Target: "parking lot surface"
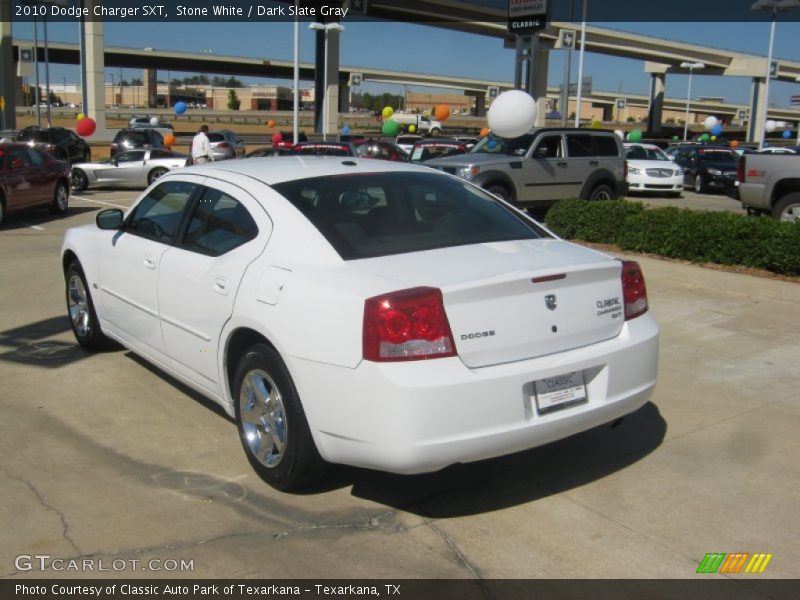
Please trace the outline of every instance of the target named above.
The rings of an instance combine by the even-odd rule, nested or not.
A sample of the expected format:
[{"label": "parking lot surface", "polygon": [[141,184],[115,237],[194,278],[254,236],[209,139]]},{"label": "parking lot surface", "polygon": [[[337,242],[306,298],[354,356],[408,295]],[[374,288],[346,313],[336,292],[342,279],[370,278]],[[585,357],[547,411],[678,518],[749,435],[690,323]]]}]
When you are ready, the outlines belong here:
[{"label": "parking lot surface", "polygon": [[[774,555],[762,577],[797,577],[800,558],[799,486],[800,370],[795,366],[800,352],[800,285],[642,258],[652,310],[662,328],[659,383],[651,403],[614,426],[607,425],[532,451],[423,476],[403,477],[347,468],[335,468],[317,488],[296,496],[277,492],[260,480],[247,463],[233,423],[219,409],[123,349],[92,355],[75,345],[66,316],[59,250],[65,228],[93,222],[97,209],[129,205],[138,192],[87,191],[74,196],[67,218],[52,218],[46,211],[15,216],[0,230],[3,282],[0,292],[0,450],[4,458],[0,467],[0,576],[17,578],[61,576],[170,577],[604,578],[715,577],[694,575],[706,552],[762,552]],[[27,569],[17,556],[35,555],[123,562],[124,569],[101,573]],[[192,561],[192,570],[167,571],[157,566],[181,559]],[[737,203],[724,197],[707,196],[709,203]]]}]

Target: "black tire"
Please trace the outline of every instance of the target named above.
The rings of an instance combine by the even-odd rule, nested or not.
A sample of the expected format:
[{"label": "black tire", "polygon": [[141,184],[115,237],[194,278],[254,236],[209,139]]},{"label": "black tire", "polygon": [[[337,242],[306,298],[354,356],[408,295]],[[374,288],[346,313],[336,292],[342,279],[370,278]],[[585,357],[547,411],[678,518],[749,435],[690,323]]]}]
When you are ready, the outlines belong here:
[{"label": "black tire", "polygon": [[775,204],[772,210],[772,217],[777,220],[795,222],[800,220],[800,192],[794,192],[783,197]]},{"label": "black tire", "polygon": [[514,200],[512,195],[506,187],[499,184],[492,184],[485,188],[486,191],[500,198],[505,201],[512,203]]},{"label": "black tire", "polygon": [[705,193],[707,188],[705,181],[703,177],[702,173],[698,173],[694,179],[693,188],[696,193]]},{"label": "black tire", "polygon": [[2,226],[5,219],[6,210],[5,205],[5,200],[2,194],[0,192],[0,226]]},{"label": "black tire", "polygon": [[[233,383],[233,396],[237,426],[241,443],[249,462],[257,473],[274,488],[285,491],[301,488],[311,483],[321,475],[325,464],[318,452],[310,431],[300,398],[290,374],[283,360],[275,349],[265,344],[255,344],[246,351],[236,367]],[[260,459],[256,452],[264,448],[264,457]],[[264,385],[260,395],[255,392]]]},{"label": "black tire", "polygon": [[66,290],[67,315],[70,321],[70,325],[77,342],[84,348],[91,351],[99,351],[109,347],[113,344],[103,333],[100,327],[94,307],[89,287],[79,262],[75,260],[69,266],[65,274]]},{"label": "black tire", "polygon": [[49,207],[51,214],[62,215],[68,213],[69,203],[69,187],[65,181],[59,180],[56,185],[53,196],[53,199]]},{"label": "black tire", "polygon": [[159,167],[155,167],[148,175],[148,183],[150,185],[166,173],[169,170]]},{"label": "black tire", "polygon": [[85,190],[88,186],[88,178],[86,174],[82,169],[74,168],[71,172],[71,177],[72,187],[73,191],[78,192]]},{"label": "black tire", "polygon": [[590,194],[588,199],[591,201],[606,200],[614,199],[615,197],[614,193],[610,186],[605,184],[600,184],[594,188]]}]

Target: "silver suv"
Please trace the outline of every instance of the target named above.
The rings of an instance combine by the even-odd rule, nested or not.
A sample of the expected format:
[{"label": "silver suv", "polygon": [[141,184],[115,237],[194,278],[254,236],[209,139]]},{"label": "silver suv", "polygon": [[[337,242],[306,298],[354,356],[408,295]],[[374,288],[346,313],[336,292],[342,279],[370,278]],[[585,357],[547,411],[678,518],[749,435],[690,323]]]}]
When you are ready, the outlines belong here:
[{"label": "silver suv", "polygon": [[426,161],[425,165],[442,170],[476,184],[504,199],[520,205],[535,207],[546,207],[564,198],[605,199],[623,197],[627,192],[624,148],[614,132],[598,130],[542,128],[513,139],[489,136],[482,139],[466,154],[445,157]]},{"label": "silver suv", "polygon": [[233,131],[226,129],[208,132],[208,134],[212,153],[214,161],[244,157],[246,153],[245,145],[242,139],[238,137]]}]

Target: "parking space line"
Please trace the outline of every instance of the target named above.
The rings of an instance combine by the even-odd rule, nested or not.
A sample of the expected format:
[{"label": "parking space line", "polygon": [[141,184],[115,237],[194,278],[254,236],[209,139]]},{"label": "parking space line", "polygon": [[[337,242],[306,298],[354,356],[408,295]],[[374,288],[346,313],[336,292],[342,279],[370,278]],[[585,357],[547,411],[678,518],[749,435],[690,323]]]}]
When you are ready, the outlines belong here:
[{"label": "parking space line", "polygon": [[90,199],[73,195],[72,194],[71,198],[77,200],[104,205],[115,207],[128,210],[129,206],[122,205],[93,199]]}]

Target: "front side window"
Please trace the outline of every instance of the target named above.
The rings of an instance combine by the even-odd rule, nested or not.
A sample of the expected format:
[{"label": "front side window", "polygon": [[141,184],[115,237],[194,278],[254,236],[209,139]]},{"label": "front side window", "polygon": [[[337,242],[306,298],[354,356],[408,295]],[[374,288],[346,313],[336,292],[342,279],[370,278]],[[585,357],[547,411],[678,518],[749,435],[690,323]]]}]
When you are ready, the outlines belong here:
[{"label": "front side window", "polygon": [[195,184],[177,181],[171,181],[160,184],[144,197],[136,206],[128,218],[124,227],[126,232],[156,240],[167,244],[172,241],[179,227],[185,209],[189,200],[196,188]]},{"label": "front side window", "polygon": [[185,249],[213,256],[218,256],[228,252],[254,239],[258,234],[258,228],[253,218],[243,204],[221,191],[209,188],[205,190],[198,202],[190,219],[182,244]]},{"label": "front side window", "polygon": [[343,259],[350,260],[430,250],[440,248],[502,241],[536,239],[549,236],[546,231],[519,215],[489,194],[464,182],[435,172],[428,174],[400,172],[389,172],[312,178],[282,183],[272,186],[291,203],[316,227]]},{"label": "front side window", "polygon": [[118,153],[115,157],[118,163],[129,162],[143,161],[145,153],[144,151],[125,151],[127,152]]},{"label": "front side window", "polygon": [[552,158],[563,158],[561,135],[550,135],[541,139],[533,153],[533,158],[539,159]]}]

